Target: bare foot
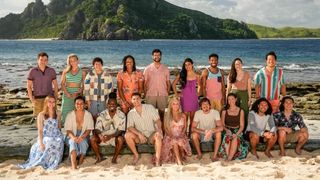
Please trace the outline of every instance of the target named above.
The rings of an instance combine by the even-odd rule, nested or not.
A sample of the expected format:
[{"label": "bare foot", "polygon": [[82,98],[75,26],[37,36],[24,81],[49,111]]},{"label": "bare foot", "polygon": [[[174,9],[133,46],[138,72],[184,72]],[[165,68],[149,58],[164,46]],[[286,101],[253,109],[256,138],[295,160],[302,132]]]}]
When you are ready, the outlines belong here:
[{"label": "bare foot", "polygon": [[157,167],[161,166],[160,165],[160,161],[158,160],[156,160],[155,165]]},{"label": "bare foot", "polygon": [[202,154],[199,154],[195,157],[199,160],[203,159],[202,158]]},{"label": "bare foot", "polygon": [[258,160],[259,158],[259,157],[256,151],[257,150],[251,150],[251,152]]},{"label": "bare foot", "polygon": [[286,155],[285,151],[280,151],[279,154],[281,156],[286,156]]},{"label": "bare foot", "polygon": [[117,161],[114,157],[111,162],[113,164],[117,164]]},{"label": "bare foot", "polygon": [[135,154],[133,160],[132,165],[135,165],[133,166],[137,165],[137,164],[139,160],[139,155],[136,156]]},{"label": "bare foot", "polygon": [[84,155],[80,155],[78,165],[79,165],[83,164],[84,160],[85,155],[84,157]]},{"label": "bare foot", "polygon": [[215,156],[211,158],[211,161],[214,162],[218,161],[218,158]]},{"label": "bare foot", "polygon": [[296,147],[295,152],[297,155],[301,155],[302,154],[302,150],[299,148],[300,149],[297,148]]},{"label": "bare foot", "polygon": [[97,159],[95,163],[96,164],[97,164],[105,160],[107,158],[104,158],[100,156],[101,157],[97,157]]},{"label": "bare foot", "polygon": [[264,154],[269,158],[273,158],[272,153],[271,155],[270,151],[265,151]]}]

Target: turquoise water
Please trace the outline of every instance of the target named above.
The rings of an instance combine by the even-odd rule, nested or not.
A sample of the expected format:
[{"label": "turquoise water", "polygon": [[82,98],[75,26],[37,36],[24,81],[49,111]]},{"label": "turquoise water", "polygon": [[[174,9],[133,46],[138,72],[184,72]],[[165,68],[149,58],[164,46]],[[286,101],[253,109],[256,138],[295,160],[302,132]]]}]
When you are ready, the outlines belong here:
[{"label": "turquoise water", "polygon": [[128,54],[133,55],[136,59],[137,66],[141,69],[152,62],[151,55],[151,51],[155,48],[161,49],[163,53],[162,62],[171,68],[180,67],[184,59],[188,57],[193,59],[197,68],[200,68],[208,65],[208,55],[212,53],[216,53],[220,55],[219,64],[224,69],[230,69],[231,62],[234,58],[239,57],[243,59],[245,64],[245,68],[253,74],[265,64],[265,54],[270,51],[275,51],[278,56],[278,66],[285,68],[286,77],[286,81],[319,81],[320,69],[320,39],[274,39],[270,40],[152,40],[130,41],[76,41],[26,40],[0,40],[0,83],[10,86],[25,86],[26,75],[30,67],[36,65],[37,52],[44,51],[49,54],[49,63],[59,72],[64,68],[67,55],[71,53],[77,54],[80,58],[81,66],[90,66],[93,58],[98,56],[104,60],[104,66],[113,69],[118,69],[122,67],[121,62],[123,57]]}]

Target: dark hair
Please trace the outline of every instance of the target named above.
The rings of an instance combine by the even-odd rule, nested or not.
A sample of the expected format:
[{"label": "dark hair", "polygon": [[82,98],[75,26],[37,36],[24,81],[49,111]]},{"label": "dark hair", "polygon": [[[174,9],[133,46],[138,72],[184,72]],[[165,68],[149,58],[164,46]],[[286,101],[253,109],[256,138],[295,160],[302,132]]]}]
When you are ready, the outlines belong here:
[{"label": "dark hair", "polygon": [[186,58],[183,63],[182,68],[180,72],[180,83],[182,88],[184,88],[187,82],[187,71],[185,67],[185,63],[187,62],[191,62],[189,63],[193,64],[193,60],[190,58]]},{"label": "dark hair", "polygon": [[202,98],[199,102],[200,109],[201,107],[204,102],[208,102],[211,107],[211,105],[210,100],[207,98],[206,97]]},{"label": "dark hair", "polygon": [[271,51],[267,53],[265,57],[266,61],[267,59],[267,58],[269,55],[274,56],[275,60],[277,60],[277,56],[275,52],[273,51]]},{"label": "dark hair", "polygon": [[127,71],[126,62],[128,58],[131,58],[133,61],[133,67],[132,71],[136,71],[136,66],[134,57],[131,55],[127,55],[123,58],[122,62],[123,66],[123,72]]},{"label": "dark hair", "polygon": [[235,67],[235,63],[236,61],[240,61],[242,65],[243,63],[243,61],[238,57],[234,59],[232,63],[231,68],[229,75],[229,81],[230,83],[234,83],[236,82],[237,74]]},{"label": "dark hair", "polygon": [[152,51],[152,55],[154,55],[154,53],[160,53],[161,56],[162,54],[162,53],[160,49],[155,49]]},{"label": "dark hair", "polygon": [[109,103],[109,101],[113,100],[117,102],[117,94],[115,92],[111,92],[110,94],[109,92],[108,99],[107,103]]},{"label": "dark hair", "polygon": [[219,59],[219,58],[218,54],[213,53],[209,55],[209,59],[212,57],[214,57],[218,59]]},{"label": "dark hair", "polygon": [[281,101],[281,103],[279,107],[280,112],[283,112],[285,110],[284,106],[285,100],[289,99],[292,100],[293,104],[294,103],[294,99],[290,96],[284,96]]},{"label": "dark hair", "polygon": [[40,52],[37,56],[38,60],[39,59],[39,57],[47,56],[45,57],[49,58],[48,54],[45,52]]},{"label": "dark hair", "polygon": [[100,62],[102,66],[103,64],[103,60],[99,57],[95,57],[92,61],[92,63],[93,67],[96,62]]},{"label": "dark hair", "polygon": [[[229,93],[227,96],[227,101],[226,99],[227,102],[225,106],[225,108],[226,110],[230,108],[230,106],[228,102],[228,97],[232,96],[237,99],[237,95],[234,93]],[[238,100],[236,102],[236,106],[240,107],[239,106],[239,104],[240,104]]]},{"label": "dark hair", "polygon": [[136,92],[132,94],[131,97],[135,96],[139,96],[141,99],[141,94],[137,92]]},{"label": "dark hair", "polygon": [[265,98],[264,97],[257,99],[252,105],[252,106],[251,110],[255,112],[256,113],[260,112],[259,111],[259,107],[257,106],[259,106],[261,102],[266,102],[268,104],[268,108],[266,112],[265,111],[265,115],[271,115],[272,113],[272,106],[268,100]]},{"label": "dark hair", "polygon": [[74,99],[74,103],[78,100],[83,100],[81,101],[85,102],[85,98],[82,96],[78,96]]}]

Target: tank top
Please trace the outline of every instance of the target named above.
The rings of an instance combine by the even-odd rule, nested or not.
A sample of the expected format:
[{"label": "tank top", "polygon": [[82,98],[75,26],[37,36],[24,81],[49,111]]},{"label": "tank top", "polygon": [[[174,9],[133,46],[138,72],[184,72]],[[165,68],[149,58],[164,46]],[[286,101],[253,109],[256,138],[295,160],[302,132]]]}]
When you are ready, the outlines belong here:
[{"label": "tank top", "polygon": [[206,90],[207,98],[211,99],[210,100],[214,99],[215,100],[221,100],[222,98],[221,85],[222,87],[221,81],[222,83],[222,76],[221,71],[222,70],[218,69],[219,71],[215,74],[210,71],[209,68],[207,68],[208,72],[208,77],[206,81]]},{"label": "tank top", "polygon": [[239,111],[238,115],[234,116],[232,116],[228,114],[228,110],[226,110],[225,119],[225,126],[228,127],[239,127],[240,125],[240,117],[241,109],[239,109]]}]

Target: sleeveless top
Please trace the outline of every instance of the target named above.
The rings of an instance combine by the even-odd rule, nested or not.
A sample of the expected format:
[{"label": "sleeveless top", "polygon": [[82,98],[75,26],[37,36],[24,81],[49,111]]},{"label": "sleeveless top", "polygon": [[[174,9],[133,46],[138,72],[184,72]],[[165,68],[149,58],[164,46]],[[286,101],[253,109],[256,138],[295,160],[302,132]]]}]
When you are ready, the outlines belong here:
[{"label": "sleeveless top", "polygon": [[228,114],[228,110],[226,110],[225,119],[225,126],[228,127],[239,127],[240,125],[240,117],[241,109],[239,109],[239,111],[238,115],[234,116]]},{"label": "sleeveless top", "polygon": [[222,99],[222,94],[221,89],[222,83],[221,85],[222,80],[222,76],[220,68],[218,72],[218,73],[215,74],[210,71],[209,68],[207,68],[208,72],[208,77],[206,81],[206,89],[207,99],[208,97],[211,101],[213,99],[218,100]]},{"label": "sleeveless top", "polygon": [[[71,72],[70,70],[67,74],[66,72],[66,82],[69,83],[81,83],[82,79],[82,72],[80,68],[78,68],[78,71],[76,75],[75,73],[75,75],[71,73]],[[68,91],[70,89],[80,89],[78,88],[72,88],[67,86]]]},{"label": "sleeveless top", "polygon": [[248,85],[248,80],[250,77],[250,75],[248,71],[244,71],[243,78],[240,80],[236,79],[236,81],[235,82],[231,84],[231,89],[243,90],[247,90],[248,89],[247,85],[248,87],[247,83]]}]

